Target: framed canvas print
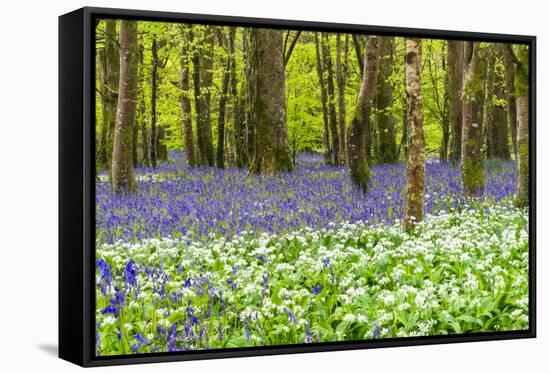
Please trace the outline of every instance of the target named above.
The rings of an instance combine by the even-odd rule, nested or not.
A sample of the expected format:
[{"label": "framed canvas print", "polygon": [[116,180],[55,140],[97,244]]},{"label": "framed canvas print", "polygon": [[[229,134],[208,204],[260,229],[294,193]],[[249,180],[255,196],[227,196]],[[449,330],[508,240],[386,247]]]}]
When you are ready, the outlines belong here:
[{"label": "framed canvas print", "polygon": [[535,337],[535,37],[524,36],[97,8],[84,8],[59,17],[59,174],[59,357],[83,366],[91,366]]}]

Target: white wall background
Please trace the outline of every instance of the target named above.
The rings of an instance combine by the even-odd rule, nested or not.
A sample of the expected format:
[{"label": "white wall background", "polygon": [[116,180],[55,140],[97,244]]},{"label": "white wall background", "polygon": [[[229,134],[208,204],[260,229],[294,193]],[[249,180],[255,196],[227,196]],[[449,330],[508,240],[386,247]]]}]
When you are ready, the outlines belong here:
[{"label": "white wall background", "polygon": [[467,0],[448,2],[436,1],[412,0],[332,0],[278,0],[269,2],[238,0],[148,1],[144,0],[70,1],[40,1],[8,0],[1,4],[0,37],[0,323],[0,371],[5,373],[34,371],[63,373],[77,371],[78,367],[57,359],[57,69],[57,17],[84,5],[318,21],[536,35],[538,39],[538,192],[538,339],[527,340],[458,344],[249,358],[104,368],[100,372],[137,373],[161,370],[165,372],[282,373],[306,372],[313,373],[397,372],[402,373],[538,373],[547,371],[550,348],[549,309],[550,256],[546,253],[550,236],[549,196],[545,194],[549,187],[550,139],[548,103],[550,99],[550,29],[545,1]]}]

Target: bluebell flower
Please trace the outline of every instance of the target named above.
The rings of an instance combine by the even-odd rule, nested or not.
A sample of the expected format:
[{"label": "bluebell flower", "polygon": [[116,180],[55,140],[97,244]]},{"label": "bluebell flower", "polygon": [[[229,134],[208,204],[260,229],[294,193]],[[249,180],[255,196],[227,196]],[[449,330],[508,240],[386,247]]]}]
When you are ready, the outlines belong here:
[{"label": "bluebell flower", "polygon": [[307,343],[311,343],[312,341],[312,334],[310,330],[309,326],[306,322],[306,338],[305,342]]},{"label": "bluebell flower", "polygon": [[136,333],[135,336],[136,340],[138,341],[140,345],[147,345],[149,344],[149,340],[140,333]]},{"label": "bluebell flower", "polygon": [[110,305],[101,310],[102,315],[103,314],[113,314],[115,318],[118,318],[118,311],[116,307],[112,305]]},{"label": "bluebell flower", "polygon": [[378,321],[376,321],[373,330],[373,338],[376,339],[380,336],[380,330]]},{"label": "bluebell flower", "polygon": [[319,285],[314,285],[313,288],[313,295],[315,295],[315,296],[321,293],[323,286],[322,284],[317,284]]},{"label": "bluebell flower", "polygon": [[289,309],[285,307],[284,309],[286,312],[288,316],[290,322],[295,322],[295,317],[292,311]]},{"label": "bluebell flower", "polygon": [[250,328],[247,320],[244,321],[245,325],[246,339],[248,343],[250,340]]}]

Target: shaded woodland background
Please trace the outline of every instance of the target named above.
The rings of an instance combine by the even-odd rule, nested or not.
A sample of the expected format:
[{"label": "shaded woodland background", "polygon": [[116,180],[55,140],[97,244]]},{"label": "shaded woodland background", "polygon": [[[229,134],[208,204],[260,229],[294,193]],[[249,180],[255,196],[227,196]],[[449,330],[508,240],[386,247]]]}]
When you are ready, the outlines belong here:
[{"label": "shaded woodland background", "polygon": [[189,166],[232,167],[247,168],[251,174],[271,175],[292,170],[299,152],[321,152],[326,165],[347,165],[353,183],[364,192],[368,191],[371,165],[406,161],[408,166],[405,226],[422,219],[425,164],[426,157],[460,165],[464,194],[477,197],[484,192],[483,162],[490,159],[516,160],[518,171],[517,203],[523,207],[528,201],[528,46],[494,43],[260,29],[105,19],[96,24],[97,91],[96,102],[96,160],[98,169],[108,169],[115,193],[129,192],[138,187],[132,170],[137,167],[154,167],[168,160],[168,150],[183,150]]}]

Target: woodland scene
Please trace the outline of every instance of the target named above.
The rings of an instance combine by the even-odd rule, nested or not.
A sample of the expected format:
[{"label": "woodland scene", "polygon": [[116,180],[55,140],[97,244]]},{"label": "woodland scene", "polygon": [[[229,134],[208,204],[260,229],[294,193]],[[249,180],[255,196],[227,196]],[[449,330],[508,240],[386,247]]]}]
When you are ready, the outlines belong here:
[{"label": "woodland scene", "polygon": [[528,329],[529,175],[529,50],[527,45],[465,40],[422,39],[413,37],[372,35],[109,19],[96,20],[95,90],[96,230],[96,355],[113,355],[360,340],[518,330]]}]

